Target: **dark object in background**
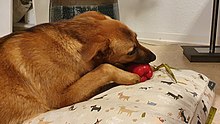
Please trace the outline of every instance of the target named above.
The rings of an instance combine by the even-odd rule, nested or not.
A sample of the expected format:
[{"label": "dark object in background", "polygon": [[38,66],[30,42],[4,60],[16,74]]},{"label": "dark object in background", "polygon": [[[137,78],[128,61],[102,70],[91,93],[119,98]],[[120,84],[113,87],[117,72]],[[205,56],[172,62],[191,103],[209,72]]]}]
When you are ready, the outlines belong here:
[{"label": "dark object in background", "polygon": [[212,13],[212,21],[211,25],[210,40],[210,45],[208,46],[182,46],[183,50],[183,53],[190,62],[220,62],[220,46],[216,46],[217,36],[218,23],[219,23],[218,19],[219,5],[219,0],[213,0]]},{"label": "dark object in background", "polygon": [[109,16],[114,19],[119,19],[118,0],[51,0],[50,5],[50,22],[54,22],[65,19],[69,19],[81,13],[88,11],[97,11]]}]

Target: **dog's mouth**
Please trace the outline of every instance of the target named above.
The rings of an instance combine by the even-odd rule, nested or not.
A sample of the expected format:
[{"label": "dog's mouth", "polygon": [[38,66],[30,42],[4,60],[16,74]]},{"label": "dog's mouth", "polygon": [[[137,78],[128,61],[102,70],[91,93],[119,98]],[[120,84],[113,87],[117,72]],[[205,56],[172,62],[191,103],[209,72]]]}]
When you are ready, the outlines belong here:
[{"label": "dog's mouth", "polygon": [[156,59],[156,55],[151,52],[151,54],[147,54],[147,56],[141,57],[138,58],[140,59],[137,59],[131,62],[125,63],[119,63],[119,62],[114,64],[115,66],[121,69],[126,70],[127,70],[128,67],[132,65],[141,64],[149,64],[149,63],[154,61]]}]

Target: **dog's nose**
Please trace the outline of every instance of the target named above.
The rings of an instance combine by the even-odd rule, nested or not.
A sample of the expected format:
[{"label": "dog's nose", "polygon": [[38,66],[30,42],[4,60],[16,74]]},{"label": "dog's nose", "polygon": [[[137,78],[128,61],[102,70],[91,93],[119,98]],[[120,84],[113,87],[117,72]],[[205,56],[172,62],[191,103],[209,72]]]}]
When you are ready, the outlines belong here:
[{"label": "dog's nose", "polygon": [[151,63],[153,61],[156,60],[156,55],[155,54],[151,52],[149,55],[149,59]]},{"label": "dog's nose", "polygon": [[150,53],[149,51],[145,57],[145,62],[149,63],[155,60],[156,60],[156,55],[150,51]]},{"label": "dog's nose", "polygon": [[149,63],[155,60],[156,60],[156,55],[154,53],[150,52],[149,52],[143,56],[141,56],[133,62],[141,64],[142,62],[142,64],[145,63]]}]

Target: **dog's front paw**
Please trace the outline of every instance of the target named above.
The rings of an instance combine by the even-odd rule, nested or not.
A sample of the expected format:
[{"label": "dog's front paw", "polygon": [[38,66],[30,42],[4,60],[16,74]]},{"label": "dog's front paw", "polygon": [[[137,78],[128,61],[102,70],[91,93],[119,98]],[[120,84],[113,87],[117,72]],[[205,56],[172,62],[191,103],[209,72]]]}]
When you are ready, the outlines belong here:
[{"label": "dog's front paw", "polygon": [[133,74],[129,77],[131,79],[129,79],[130,81],[131,82],[127,84],[135,84],[140,82],[141,78],[138,74]]},{"label": "dog's front paw", "polygon": [[139,83],[141,78],[140,77],[139,75],[131,73],[127,74],[126,76],[122,77],[121,77],[117,80],[115,81],[119,84],[129,85]]}]

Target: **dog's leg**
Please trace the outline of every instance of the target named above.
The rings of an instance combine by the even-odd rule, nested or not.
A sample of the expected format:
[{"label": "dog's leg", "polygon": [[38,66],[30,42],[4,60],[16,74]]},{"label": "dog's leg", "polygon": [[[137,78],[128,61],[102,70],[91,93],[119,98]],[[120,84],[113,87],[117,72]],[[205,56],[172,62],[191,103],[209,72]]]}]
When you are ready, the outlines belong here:
[{"label": "dog's leg", "polygon": [[111,81],[113,81],[119,84],[122,84],[126,85],[138,83],[140,81],[140,77],[137,75],[120,69],[112,65],[108,64],[103,64],[101,65],[92,71],[86,74],[78,80],[71,85],[71,86],[66,89],[65,88],[63,92],[61,95],[61,105],[60,107],[66,106],[74,103],[89,99],[90,98],[95,95],[97,89],[107,84]]}]

